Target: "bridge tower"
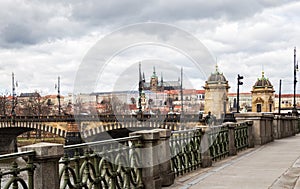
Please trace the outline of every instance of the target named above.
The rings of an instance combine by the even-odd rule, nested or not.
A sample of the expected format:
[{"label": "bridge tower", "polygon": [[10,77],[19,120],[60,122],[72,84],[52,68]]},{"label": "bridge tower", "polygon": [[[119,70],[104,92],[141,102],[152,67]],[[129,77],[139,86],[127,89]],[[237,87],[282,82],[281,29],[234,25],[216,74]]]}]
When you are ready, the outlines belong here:
[{"label": "bridge tower", "polygon": [[264,72],[262,72],[262,77],[257,79],[256,83],[254,85],[251,92],[252,94],[252,112],[273,112],[275,107],[274,104],[274,98],[275,100],[274,91],[275,93],[273,86],[269,80],[269,79],[264,76]]},{"label": "bridge tower", "polygon": [[217,118],[221,118],[222,114],[224,114],[229,111],[228,94],[228,90],[230,87],[223,73],[219,72],[218,67],[216,64],[216,68],[215,72],[211,73],[211,74],[208,79],[205,83],[204,90],[205,88],[205,100],[204,113],[207,114],[209,112]]}]

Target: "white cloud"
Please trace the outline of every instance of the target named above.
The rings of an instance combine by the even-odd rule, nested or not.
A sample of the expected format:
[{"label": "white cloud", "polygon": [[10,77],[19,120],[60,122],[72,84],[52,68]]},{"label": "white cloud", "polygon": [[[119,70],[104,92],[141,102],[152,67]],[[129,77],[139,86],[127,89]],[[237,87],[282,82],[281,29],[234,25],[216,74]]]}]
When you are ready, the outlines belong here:
[{"label": "white cloud", "polygon": [[[0,84],[1,91],[11,91],[11,72],[15,72],[16,78],[21,83],[17,91],[31,92],[35,90],[43,91],[43,93],[55,93],[54,85],[59,74],[62,79],[62,93],[72,92],[77,70],[89,49],[104,36],[124,25],[147,21],[163,22],[168,24],[172,24],[184,30],[197,37],[209,50],[218,61],[219,67],[229,81],[232,92],[235,92],[236,76],[239,73],[245,76],[242,91],[249,92],[257,77],[260,77],[261,71],[263,65],[266,75],[277,89],[279,79],[283,79],[283,90],[290,93],[292,92],[291,82],[292,78],[293,50],[294,46],[300,46],[300,17],[299,13],[300,3],[296,1],[267,0],[261,1],[238,1],[234,0],[220,1],[170,1],[100,1],[38,1],[18,0],[10,1],[6,0],[0,2],[0,73],[2,77]],[[205,84],[198,84],[202,78],[197,79],[197,75],[192,71],[192,65],[180,55],[173,53],[168,54],[165,49],[147,50],[133,48],[123,53],[122,57],[117,57],[112,61],[133,62],[142,59],[156,58],[182,66],[190,79],[198,88]],[[102,89],[110,89],[113,82],[126,68],[112,64],[106,74],[112,77],[104,81]],[[117,47],[120,40],[125,40],[129,42],[138,36],[132,33],[125,36],[121,36],[112,43],[106,44],[107,52]],[[164,40],[170,40],[184,45],[188,49],[190,44],[177,40],[178,36],[174,35],[159,36]],[[145,30],[143,35],[149,35],[154,31]]]}]

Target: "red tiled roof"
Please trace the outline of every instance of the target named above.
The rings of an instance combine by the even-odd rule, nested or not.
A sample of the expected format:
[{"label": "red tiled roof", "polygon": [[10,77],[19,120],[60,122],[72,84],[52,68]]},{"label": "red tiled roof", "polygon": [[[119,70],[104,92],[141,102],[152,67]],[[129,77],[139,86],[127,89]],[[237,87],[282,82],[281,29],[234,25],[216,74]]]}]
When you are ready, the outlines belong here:
[{"label": "red tiled roof", "polygon": [[[241,95],[249,95],[250,97],[251,93],[247,92],[238,93]],[[236,93],[228,93],[228,96],[236,96],[238,94]]]},{"label": "red tiled roof", "polygon": [[[281,94],[281,98],[292,98],[294,95],[295,94]],[[275,94],[275,98],[276,96],[278,99],[279,95],[280,94]],[[300,94],[296,94],[295,97],[300,97]]]},{"label": "red tiled roof", "polygon": [[205,90],[196,90],[196,93],[199,94],[205,94]]},{"label": "red tiled roof", "polygon": [[[52,97],[52,99],[57,98],[57,95],[47,95],[45,96],[43,97],[45,98],[47,98],[51,99]],[[61,98],[64,98],[64,96],[60,95]]]}]

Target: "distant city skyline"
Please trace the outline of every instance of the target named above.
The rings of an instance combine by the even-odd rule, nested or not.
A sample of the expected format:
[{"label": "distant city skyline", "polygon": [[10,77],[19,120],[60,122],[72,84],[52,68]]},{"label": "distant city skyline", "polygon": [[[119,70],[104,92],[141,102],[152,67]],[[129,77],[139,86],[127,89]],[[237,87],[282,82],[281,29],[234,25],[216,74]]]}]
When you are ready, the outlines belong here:
[{"label": "distant city skyline", "polygon": [[[240,87],[240,92],[250,92],[257,79],[261,77],[261,72],[265,71],[265,75],[271,82],[278,95],[279,82],[282,78],[282,93],[293,93],[293,55],[294,47],[297,47],[297,59],[300,59],[300,2],[287,0],[263,1],[252,1],[246,2],[231,0],[219,2],[196,1],[154,1],[150,2],[130,1],[112,1],[108,3],[101,1],[85,1],[79,0],[74,2],[60,1],[10,1],[6,0],[0,2],[0,15],[1,19],[0,30],[0,94],[11,94],[11,73],[15,72],[15,78],[19,84],[16,93],[37,91],[43,95],[57,93],[55,86],[59,75],[61,79],[61,94],[65,95],[73,92],[76,74],[81,63],[87,53],[99,40],[113,32],[127,25],[144,22],[154,22],[170,24],[193,35],[208,49],[215,61],[211,66],[212,71],[215,67],[215,62],[219,65],[219,70],[223,72],[230,85],[229,93],[236,93],[236,80],[237,74],[244,75],[244,85]],[[153,65],[157,66],[158,76],[162,71],[164,78],[171,80],[177,79],[176,74],[183,67],[185,79],[192,88],[201,89],[210,73],[199,77],[189,60],[178,51],[163,46],[143,45],[130,47],[112,57],[107,64],[106,71],[99,75],[93,92],[116,90],[116,82],[127,75],[131,80],[126,87],[133,91],[136,87],[138,77],[136,64],[140,61],[150,62],[158,59],[158,63],[143,65],[146,76],[151,74]],[[127,35],[125,40],[130,40],[136,36]],[[114,44],[107,44],[108,48],[115,45],[120,41],[116,40]],[[300,94],[300,86],[297,82],[297,93]],[[298,81],[300,76],[297,71]]]}]

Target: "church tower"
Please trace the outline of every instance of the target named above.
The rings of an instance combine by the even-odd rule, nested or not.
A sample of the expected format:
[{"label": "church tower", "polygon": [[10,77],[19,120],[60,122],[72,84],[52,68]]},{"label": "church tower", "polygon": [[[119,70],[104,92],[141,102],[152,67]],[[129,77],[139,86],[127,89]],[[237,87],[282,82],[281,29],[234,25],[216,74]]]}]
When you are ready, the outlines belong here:
[{"label": "church tower", "polygon": [[228,90],[230,87],[223,73],[220,73],[216,64],[216,68],[215,72],[210,75],[208,79],[205,83],[204,90],[205,88],[205,98],[204,113],[207,114],[209,112],[217,118],[221,118],[222,114],[224,114],[229,111],[228,94]]},{"label": "church tower", "polygon": [[253,87],[251,92],[252,94],[252,112],[273,112],[275,107],[274,106],[274,97],[275,99],[274,92],[275,92],[273,86],[269,80],[264,76],[264,72],[262,72],[262,77],[257,80]]},{"label": "church tower", "polygon": [[150,90],[153,91],[157,91],[158,89],[158,76],[157,76],[155,71],[155,67],[153,67],[153,75],[151,76],[150,83]]}]

